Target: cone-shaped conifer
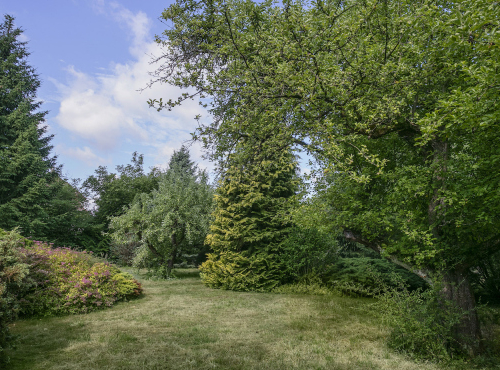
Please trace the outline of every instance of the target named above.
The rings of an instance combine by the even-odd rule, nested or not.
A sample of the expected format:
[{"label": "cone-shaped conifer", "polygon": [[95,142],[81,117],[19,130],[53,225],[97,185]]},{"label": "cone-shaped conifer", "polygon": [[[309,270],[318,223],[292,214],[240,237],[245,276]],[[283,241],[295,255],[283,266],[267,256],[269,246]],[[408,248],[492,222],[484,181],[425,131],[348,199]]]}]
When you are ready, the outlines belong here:
[{"label": "cone-shaped conifer", "polygon": [[34,236],[43,235],[47,216],[45,207],[58,189],[53,187],[59,174],[55,166],[55,157],[49,157],[52,148],[49,144],[52,136],[45,136],[46,128],[43,124],[46,112],[39,111],[41,103],[36,100],[36,92],[40,84],[39,78],[32,67],[28,65],[26,59],[29,54],[26,49],[26,43],[18,40],[23,30],[14,26],[14,19],[6,14],[4,22],[0,26],[0,227],[9,230],[18,225],[25,236]]},{"label": "cone-shaped conifer", "polygon": [[290,226],[285,216],[289,201],[297,189],[296,166],[290,152],[277,150],[271,154],[258,154],[250,161],[233,156],[232,163],[221,180],[215,197],[216,207],[213,213],[213,221],[206,242],[210,247],[212,252],[201,268],[203,281],[207,286],[235,290],[248,290],[265,291],[279,285],[282,279],[282,271],[279,260],[279,246],[287,234]]}]

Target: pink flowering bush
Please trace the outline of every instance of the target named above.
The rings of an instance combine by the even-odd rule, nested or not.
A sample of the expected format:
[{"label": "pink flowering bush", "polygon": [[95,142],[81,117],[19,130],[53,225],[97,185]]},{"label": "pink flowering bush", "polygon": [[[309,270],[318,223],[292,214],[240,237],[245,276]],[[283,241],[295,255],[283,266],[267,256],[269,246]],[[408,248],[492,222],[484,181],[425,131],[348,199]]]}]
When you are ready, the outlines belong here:
[{"label": "pink flowering bush", "polygon": [[48,244],[36,241],[30,246],[25,246],[22,251],[24,263],[30,265],[30,277],[34,282],[28,290],[20,293],[21,314],[26,316],[31,315],[39,315],[48,316],[62,314],[71,314],[86,313],[98,309],[111,306],[117,301],[139,296],[142,292],[141,284],[134,279],[130,274],[124,273],[109,263],[96,263],[90,254],[73,250],[69,248],[58,248],[54,249]]}]

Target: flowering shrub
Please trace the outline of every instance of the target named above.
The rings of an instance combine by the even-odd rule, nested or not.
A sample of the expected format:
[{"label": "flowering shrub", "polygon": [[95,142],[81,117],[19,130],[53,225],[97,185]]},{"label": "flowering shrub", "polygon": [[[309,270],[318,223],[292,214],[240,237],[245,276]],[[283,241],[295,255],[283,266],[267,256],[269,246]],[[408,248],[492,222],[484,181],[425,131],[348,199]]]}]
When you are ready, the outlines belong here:
[{"label": "flowering shrub", "polygon": [[5,232],[0,229],[0,362],[6,360],[3,355],[4,349],[9,347],[11,340],[8,325],[17,318],[19,307],[16,297],[16,290],[23,286],[25,278],[29,272],[28,265],[22,262],[22,257],[19,252],[18,247],[23,246],[22,238],[14,232]]},{"label": "flowering shrub", "polygon": [[30,266],[30,276],[35,282],[29,289],[20,294],[21,314],[26,315],[41,315],[48,316],[60,314],[67,314],[86,313],[104,307],[109,307],[119,300],[126,299],[138,296],[142,293],[142,286],[130,274],[124,273],[108,263],[94,263],[90,254],[73,250],[68,248],[59,248],[53,249],[45,243],[35,241],[33,246],[24,247],[22,251],[24,262]]}]

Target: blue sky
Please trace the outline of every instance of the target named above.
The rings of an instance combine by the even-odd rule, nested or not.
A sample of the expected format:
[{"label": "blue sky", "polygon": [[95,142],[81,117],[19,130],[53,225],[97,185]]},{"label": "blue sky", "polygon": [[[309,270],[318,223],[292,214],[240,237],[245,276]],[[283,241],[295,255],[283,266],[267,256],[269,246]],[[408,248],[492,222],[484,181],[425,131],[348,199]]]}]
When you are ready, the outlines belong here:
[{"label": "blue sky", "polygon": [[[37,71],[42,82],[37,97],[44,102],[42,108],[49,111],[46,120],[50,134],[56,135],[52,142],[59,163],[63,165],[63,173],[69,178],[87,178],[101,164],[113,171],[116,165],[129,163],[133,152],[137,151],[145,155],[145,167],[166,165],[173,151],[189,139],[197,124],[194,118],[197,114],[201,114],[206,123],[209,118],[207,114],[196,102],[190,102],[169,112],[158,112],[147,105],[148,98],[176,98],[180,92],[177,88],[166,85],[156,85],[151,89],[142,92],[136,91],[145,87],[150,78],[148,72],[156,68],[149,64],[152,55],[160,55],[159,46],[154,43],[154,34],[160,34],[166,26],[158,19],[162,12],[173,1],[91,0],[3,0],[0,6],[1,13],[14,16],[16,25],[25,30],[23,37],[31,54],[28,61]],[[190,148],[192,157],[203,168],[211,168],[211,164],[201,159],[201,147],[196,144]]]}]

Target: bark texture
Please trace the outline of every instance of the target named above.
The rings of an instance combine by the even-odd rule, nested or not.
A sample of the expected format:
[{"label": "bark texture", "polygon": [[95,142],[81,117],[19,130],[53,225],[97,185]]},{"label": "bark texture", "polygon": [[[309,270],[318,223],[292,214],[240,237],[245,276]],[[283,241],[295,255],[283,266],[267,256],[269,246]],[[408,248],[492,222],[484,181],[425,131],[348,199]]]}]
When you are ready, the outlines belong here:
[{"label": "bark texture", "polygon": [[443,277],[443,286],[441,293],[444,299],[452,302],[465,313],[460,324],[454,328],[454,337],[462,349],[472,356],[480,354],[482,350],[481,345],[481,333],[479,319],[477,314],[475,298],[472,290],[468,276],[468,272],[466,268],[462,267],[446,273]]}]

